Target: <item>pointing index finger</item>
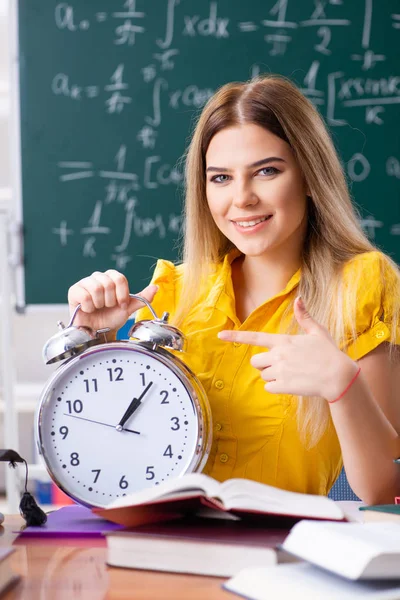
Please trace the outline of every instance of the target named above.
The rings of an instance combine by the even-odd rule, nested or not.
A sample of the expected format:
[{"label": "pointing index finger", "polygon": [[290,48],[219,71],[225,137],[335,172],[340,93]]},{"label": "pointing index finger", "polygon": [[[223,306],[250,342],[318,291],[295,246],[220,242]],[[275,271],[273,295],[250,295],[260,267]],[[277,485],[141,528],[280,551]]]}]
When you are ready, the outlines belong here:
[{"label": "pointing index finger", "polygon": [[261,347],[272,348],[277,345],[277,343],[282,336],[278,334],[272,334],[261,332],[249,331],[225,330],[217,334],[218,338],[224,341],[242,343]]}]

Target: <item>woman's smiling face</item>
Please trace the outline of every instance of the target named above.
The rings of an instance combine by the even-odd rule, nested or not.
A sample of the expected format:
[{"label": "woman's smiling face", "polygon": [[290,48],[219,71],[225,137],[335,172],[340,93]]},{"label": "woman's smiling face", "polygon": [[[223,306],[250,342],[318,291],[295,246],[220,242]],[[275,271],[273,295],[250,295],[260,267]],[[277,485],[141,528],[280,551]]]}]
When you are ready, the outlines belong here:
[{"label": "woman's smiling face", "polygon": [[306,229],[306,209],[307,205],[306,188],[303,176],[289,145],[283,140],[260,126],[253,124],[244,124],[223,129],[212,138],[206,154],[206,189],[208,205],[213,218],[220,231],[246,256],[259,256],[269,253],[274,255],[287,247],[297,247],[300,255]]}]

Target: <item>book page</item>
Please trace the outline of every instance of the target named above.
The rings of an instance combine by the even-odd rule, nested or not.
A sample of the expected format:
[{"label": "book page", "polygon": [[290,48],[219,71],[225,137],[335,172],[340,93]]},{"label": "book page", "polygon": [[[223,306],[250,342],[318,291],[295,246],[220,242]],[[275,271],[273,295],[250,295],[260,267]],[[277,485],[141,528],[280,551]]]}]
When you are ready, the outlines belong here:
[{"label": "book page", "polygon": [[217,496],[220,486],[219,482],[201,473],[192,473],[163,482],[159,485],[144,489],[127,495],[108,504],[106,508],[117,508],[129,506],[135,506],[148,503],[167,498],[178,498],[189,497],[193,495],[204,495],[212,497]]},{"label": "book page", "polygon": [[286,515],[320,518],[343,519],[343,511],[334,501],[324,496],[311,495],[291,492],[246,479],[232,479],[220,484],[219,495],[227,509],[249,510]]}]

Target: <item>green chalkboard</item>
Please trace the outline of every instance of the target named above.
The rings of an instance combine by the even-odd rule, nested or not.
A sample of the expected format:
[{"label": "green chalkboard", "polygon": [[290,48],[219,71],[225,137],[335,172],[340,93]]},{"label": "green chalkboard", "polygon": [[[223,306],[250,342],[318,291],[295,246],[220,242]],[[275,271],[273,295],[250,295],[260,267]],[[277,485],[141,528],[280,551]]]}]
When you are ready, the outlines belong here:
[{"label": "green chalkboard", "polygon": [[377,244],[399,261],[400,214],[399,210],[400,164],[399,110],[400,96],[400,10],[395,0],[248,0],[244,2],[232,0],[73,0],[60,3],[52,0],[18,0],[22,207],[24,239],[24,287],[22,304],[64,303],[69,285],[96,270],[116,268],[127,273],[133,291],[138,291],[147,283],[157,257],[177,259],[181,224],[182,180],[182,158],[196,115],[214,90],[230,80],[245,80],[259,73],[280,73],[293,79],[315,103],[329,125],[342,158],[355,201],[361,208],[364,226]]}]

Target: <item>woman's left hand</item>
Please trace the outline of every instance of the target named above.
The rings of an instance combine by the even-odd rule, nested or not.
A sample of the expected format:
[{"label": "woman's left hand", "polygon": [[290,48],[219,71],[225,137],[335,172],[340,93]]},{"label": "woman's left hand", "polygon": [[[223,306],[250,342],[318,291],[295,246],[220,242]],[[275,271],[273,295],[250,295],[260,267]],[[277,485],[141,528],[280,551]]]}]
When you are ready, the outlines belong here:
[{"label": "woman's left hand", "polygon": [[297,297],[294,304],[294,313],[297,321],[305,335],[285,335],[248,331],[226,330],[218,334],[219,338],[225,341],[237,342],[256,346],[269,348],[269,351],[254,355],[251,359],[251,364],[260,371],[262,379],[266,381],[265,388],[268,392],[309,396],[320,396],[330,401],[334,400],[340,395],[357,372],[358,366],[348,356],[338,349],[327,329],[315,321],[308,313],[301,298]]}]

